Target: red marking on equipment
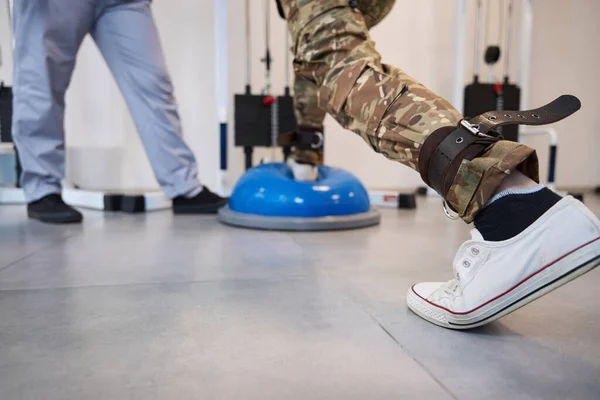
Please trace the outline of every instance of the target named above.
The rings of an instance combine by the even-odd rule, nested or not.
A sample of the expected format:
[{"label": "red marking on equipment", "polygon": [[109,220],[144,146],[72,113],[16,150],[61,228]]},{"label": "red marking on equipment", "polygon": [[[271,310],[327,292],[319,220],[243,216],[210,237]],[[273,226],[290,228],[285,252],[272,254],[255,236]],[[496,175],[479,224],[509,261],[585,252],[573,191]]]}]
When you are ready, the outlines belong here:
[{"label": "red marking on equipment", "polygon": [[500,83],[496,83],[494,86],[494,91],[497,93],[495,94],[499,94],[502,90],[503,85]]},{"label": "red marking on equipment", "polygon": [[275,97],[271,96],[267,96],[263,98],[263,104],[266,105],[270,105],[275,102]]},{"label": "red marking on equipment", "polygon": [[384,195],[383,200],[385,202],[393,202],[397,201],[398,197],[399,196],[393,195]]}]

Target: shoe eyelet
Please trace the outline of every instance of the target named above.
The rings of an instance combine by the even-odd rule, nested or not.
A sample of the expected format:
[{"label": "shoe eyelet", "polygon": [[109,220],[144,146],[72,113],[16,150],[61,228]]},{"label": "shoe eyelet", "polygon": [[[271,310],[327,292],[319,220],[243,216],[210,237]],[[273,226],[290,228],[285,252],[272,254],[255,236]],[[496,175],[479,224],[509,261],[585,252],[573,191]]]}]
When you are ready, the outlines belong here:
[{"label": "shoe eyelet", "polygon": [[466,259],[463,263],[463,265],[465,268],[469,268],[471,265],[472,264],[468,261]]},{"label": "shoe eyelet", "polygon": [[478,248],[474,247],[471,249],[471,253],[474,255],[478,255],[480,252],[480,250]]}]

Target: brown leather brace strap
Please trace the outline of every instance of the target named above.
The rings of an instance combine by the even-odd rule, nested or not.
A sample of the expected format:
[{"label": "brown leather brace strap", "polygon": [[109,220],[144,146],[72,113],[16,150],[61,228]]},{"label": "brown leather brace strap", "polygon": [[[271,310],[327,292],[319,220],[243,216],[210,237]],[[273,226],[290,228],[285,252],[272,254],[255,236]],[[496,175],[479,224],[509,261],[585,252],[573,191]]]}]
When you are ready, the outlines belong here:
[{"label": "brown leather brace strap", "polygon": [[562,95],[553,101],[537,109],[525,111],[491,111],[480,115],[468,121],[473,125],[478,125],[478,130],[482,133],[486,133],[495,128],[500,126],[517,124],[524,125],[545,125],[557,122],[573,114],[581,108],[581,103],[577,97],[570,95]]},{"label": "brown leather brace strap", "polygon": [[[478,135],[473,127],[466,120],[462,120],[458,127],[441,142],[433,154],[429,162],[428,174],[428,182],[425,182],[443,196],[447,193],[450,188],[447,177],[448,173],[452,171],[455,173],[459,168],[449,168],[453,165],[460,166],[459,162],[465,159],[472,159],[483,152],[490,145],[501,139],[497,135],[496,137],[485,134]],[[477,151],[468,151],[477,148]]]},{"label": "brown leather brace strap", "polygon": [[435,132],[426,140],[421,151],[422,157],[419,161],[419,165],[424,181],[441,195],[445,197],[463,160],[472,160],[484,152],[489,146],[502,139],[500,135],[491,132],[495,127],[518,124],[527,125],[541,125],[550,124],[562,120],[580,109],[581,103],[575,96],[563,95],[552,102],[537,109],[525,111],[492,111],[485,113],[470,120],[462,120],[454,131],[449,131],[447,135],[436,147],[432,152],[428,148],[428,143],[431,139],[439,141],[439,136],[435,139]]},{"label": "brown leather brace strap", "polygon": [[293,146],[297,148],[306,150],[311,149],[316,150],[322,148],[324,136],[322,132],[315,130],[297,129],[296,131],[280,134],[278,137],[278,144],[282,146]]}]

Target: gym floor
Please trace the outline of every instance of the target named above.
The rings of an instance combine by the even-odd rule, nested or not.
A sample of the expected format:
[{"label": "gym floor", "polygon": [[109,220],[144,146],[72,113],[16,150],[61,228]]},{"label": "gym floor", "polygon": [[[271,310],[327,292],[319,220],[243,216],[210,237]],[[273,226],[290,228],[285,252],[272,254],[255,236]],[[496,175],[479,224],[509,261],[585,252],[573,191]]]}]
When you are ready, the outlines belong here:
[{"label": "gym floor", "polygon": [[[130,215],[86,211],[83,226],[51,226],[27,220],[24,206],[0,206],[0,399],[491,399],[600,399],[600,268],[499,321],[466,333],[435,327],[412,314],[405,305],[404,294],[412,283],[423,280],[445,281],[451,278],[451,261],[459,245],[468,237],[468,226],[444,218],[438,198],[420,199],[416,212],[384,209],[381,227],[334,233],[279,233],[234,229],[219,224],[214,216],[174,217],[170,212]],[[600,197],[588,194],[585,203],[600,215]]]}]

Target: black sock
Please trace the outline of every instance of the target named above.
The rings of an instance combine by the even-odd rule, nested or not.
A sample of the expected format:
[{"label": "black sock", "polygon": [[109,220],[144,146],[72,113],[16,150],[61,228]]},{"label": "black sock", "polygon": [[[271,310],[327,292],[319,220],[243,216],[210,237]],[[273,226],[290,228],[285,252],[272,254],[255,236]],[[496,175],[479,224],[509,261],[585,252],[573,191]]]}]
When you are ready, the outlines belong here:
[{"label": "black sock", "polygon": [[474,223],[475,227],[487,241],[499,241],[506,240],[515,236],[522,232],[532,224],[547,211],[559,201],[561,197],[547,188],[529,194],[510,194],[495,201],[484,208],[476,217]]}]

